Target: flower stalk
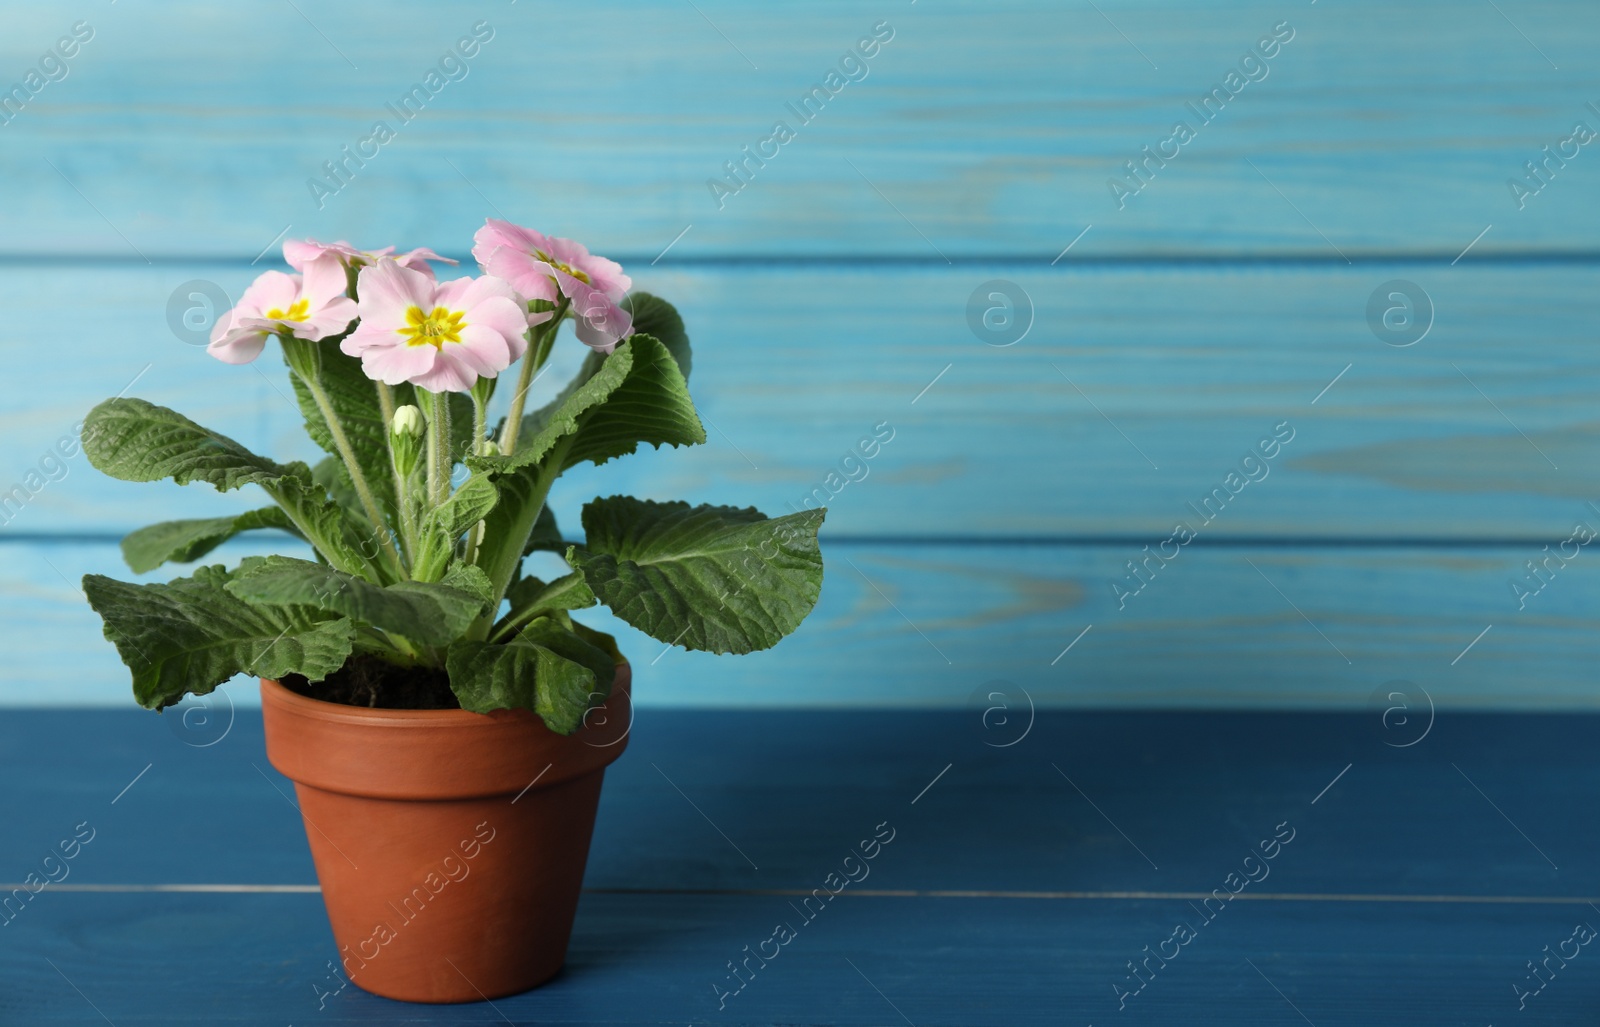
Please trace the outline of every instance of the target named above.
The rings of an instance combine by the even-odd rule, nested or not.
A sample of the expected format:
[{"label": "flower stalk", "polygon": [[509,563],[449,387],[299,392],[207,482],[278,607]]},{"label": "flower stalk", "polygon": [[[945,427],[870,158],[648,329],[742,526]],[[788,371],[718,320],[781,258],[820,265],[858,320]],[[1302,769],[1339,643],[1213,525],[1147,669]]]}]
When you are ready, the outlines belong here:
[{"label": "flower stalk", "polygon": [[532,330],[533,338],[519,374],[517,385],[499,443],[501,453],[508,456],[514,454],[520,430],[527,393],[536,374],[548,357],[570,304],[568,298],[562,297],[556,306],[550,320]]}]

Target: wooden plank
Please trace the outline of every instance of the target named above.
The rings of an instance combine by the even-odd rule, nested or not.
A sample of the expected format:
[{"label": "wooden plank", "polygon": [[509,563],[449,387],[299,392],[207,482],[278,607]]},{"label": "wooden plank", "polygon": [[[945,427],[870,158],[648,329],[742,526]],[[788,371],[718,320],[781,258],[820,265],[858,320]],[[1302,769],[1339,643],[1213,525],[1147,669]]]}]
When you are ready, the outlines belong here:
[{"label": "wooden plank", "polygon": [[[1593,916],[1600,879],[1581,857],[1595,844],[1593,820],[1570,815],[1597,786],[1593,717],[1447,714],[1415,745],[1399,749],[1378,715],[1091,713],[1044,715],[1016,746],[986,747],[974,713],[642,711],[628,753],[611,769],[567,971],[544,989],[486,1006],[401,1008],[348,988],[319,1009],[334,951],[316,893],[74,892],[85,884],[311,882],[300,825],[264,765],[258,716],[243,712],[215,746],[189,747],[148,714],[17,710],[0,722],[0,768],[11,780],[56,758],[34,787],[0,794],[0,861],[31,868],[62,827],[86,821],[97,830],[61,886],[43,890],[0,933],[0,1016],[17,1023],[90,1023],[95,1005],[112,1023],[417,1022],[884,1024],[899,1011],[915,1024],[1291,1023],[1291,1003],[1318,1024],[1511,1019],[1527,966]],[[726,986],[726,964],[794,915],[787,892],[814,887],[840,860],[858,833],[885,822],[897,831],[859,888],[850,887],[721,1010],[711,984]],[[1518,1020],[1571,1023],[1594,1002],[1595,977],[1580,958],[1559,971]],[[1264,878],[1203,925],[1188,895],[1223,887],[1262,836],[1292,831]],[[1117,990],[1133,990],[1126,965],[1182,923],[1200,929],[1119,1012]],[[717,832],[722,830],[757,859],[752,871]],[[718,829],[662,781],[663,769]]]},{"label": "wooden plank", "polygon": [[[1520,210],[1508,184],[1583,121],[1597,128],[1596,24],[1582,0],[1517,3],[1515,11],[1434,2],[1397,7],[1374,0],[1292,10],[1260,1],[1193,6],[1148,0],[1109,11],[1043,2],[872,11],[834,0],[801,9],[606,3],[568,10],[444,11],[421,4],[329,6],[299,18],[275,5],[246,6],[223,15],[194,2],[149,11],[101,10],[66,79],[46,85],[10,122],[0,168],[13,195],[0,248],[11,254],[222,255],[249,260],[283,230],[373,244],[390,239],[462,251],[470,228],[495,210],[591,241],[600,251],[652,258],[692,224],[674,254],[890,254],[937,261],[966,254],[1056,254],[1088,224],[1096,226],[1074,255],[1296,252],[1336,261],[1369,250],[1423,251],[1452,257],[1492,224],[1477,253],[1593,248],[1600,212],[1592,202],[1595,160],[1578,150]],[[480,17],[496,35],[409,123],[388,111]],[[895,37],[807,124],[788,110],[882,19]],[[73,20],[43,8],[19,13],[5,44],[6,72],[20,79]],[[1295,34],[1208,124],[1188,108],[1238,68],[1251,46],[1285,20]],[[1122,210],[1107,183],[1183,120],[1197,132]],[[782,121],[796,132],[736,196],[718,202],[708,184]],[[315,198],[307,183],[369,135],[377,119],[395,130],[332,197]],[[238,60],[237,40],[249,39],[254,60]]]},{"label": "wooden plank", "polygon": [[[641,707],[625,754],[609,771],[586,887],[601,892],[808,892],[874,826],[887,821],[898,834],[857,891],[1037,893],[1034,898],[1068,902],[1078,893],[1209,893],[1240,857],[1284,819],[1301,834],[1255,893],[1584,899],[1600,895],[1600,871],[1583,860],[1595,828],[1569,808],[1600,781],[1586,753],[1596,724],[1586,715],[1466,713],[1443,708],[1428,731],[1426,709],[1405,725],[1388,703],[1361,713],[1042,711],[1024,735],[1025,711],[1011,724],[981,709],[714,711]],[[75,887],[242,884],[284,886],[315,884],[300,817],[283,793],[293,793],[265,759],[259,712],[240,707],[208,724],[135,710],[12,710],[0,727],[0,769],[33,784],[0,799],[9,830],[0,839],[0,862],[20,878],[81,822],[96,832],[61,884]]]},{"label": "wooden plank", "polygon": [[[720,1011],[714,984],[727,988],[727,962],[770,935],[788,906],[770,898],[715,896],[585,896],[564,973],[541,989],[484,1005],[403,1008],[350,987],[323,1001],[338,985],[328,966],[336,954],[317,896],[166,895],[165,897],[60,895],[41,908],[31,930],[0,937],[8,983],[0,1013],[21,1024],[91,1023],[97,1006],[114,1024],[575,1024],[880,1025],[902,1022],[895,1009],[920,1027],[986,1027],[1097,1023],[1231,1025],[1298,1023],[1291,1002],[1319,1025],[1474,1021],[1489,1014],[1508,1019],[1519,1013],[1513,985],[1528,987],[1526,962],[1573,935],[1574,922],[1595,922],[1587,908],[1463,907],[1396,911],[1381,903],[1252,903],[1190,944],[1119,1011],[1118,991],[1135,988],[1125,963],[1166,938],[1190,911],[1184,902],[1083,903],[842,899],[763,970]],[[1577,960],[1532,1000],[1517,1023],[1582,1023],[1597,999],[1592,970]],[[157,960],[144,947],[155,938],[169,959]]]},{"label": "wooden plank", "polygon": [[[1207,538],[1520,539],[1538,548],[1569,537],[1575,518],[1591,517],[1600,460],[1591,399],[1600,381],[1591,343],[1597,281],[1594,267],[1149,268],[1053,269],[1033,269],[720,268],[640,271],[639,283],[680,303],[696,343],[693,387],[709,425],[709,445],[572,472],[552,500],[572,532],[582,501],[612,492],[758,506],[776,513],[837,488],[825,531],[834,536],[1116,538],[1158,543],[1214,489],[1283,421],[1295,437],[1203,533]],[[57,468],[48,451],[96,401],[123,390],[176,408],[275,457],[315,459],[276,356],[246,368],[226,366],[176,338],[165,321],[168,297],[187,280],[208,279],[237,296],[254,272],[240,267],[188,263],[156,268],[96,267],[93,291],[55,269],[13,271],[15,288],[38,299],[13,311],[6,346],[11,369],[0,426],[9,441],[0,490],[33,479],[38,491],[0,533],[123,532],[154,520],[249,509],[260,496],[111,482],[76,457]],[[1382,344],[1365,323],[1368,298],[1385,279],[1410,278],[1429,292],[1438,317],[1428,337],[1405,349]],[[1012,347],[985,346],[967,327],[967,296],[995,275],[1014,281],[1030,295],[1037,314],[1030,333]],[[567,337],[537,399],[573,372],[582,349]],[[878,425],[891,439],[870,462],[849,454]],[[78,370],[60,373],[63,352]]]},{"label": "wooden plank", "polygon": [[[1039,705],[1076,707],[1361,708],[1383,683],[1402,678],[1426,690],[1445,708],[1595,709],[1597,700],[1591,683],[1600,575],[1580,557],[1520,608],[1511,587],[1540,550],[1483,548],[1460,553],[1434,548],[1193,546],[1157,572],[1141,592],[1123,599],[1111,588],[1133,589],[1126,563],[1144,553],[1128,544],[1087,546],[825,545],[828,570],[818,608],[797,633],[769,652],[732,660],[665,647],[597,608],[581,618],[614,633],[639,668],[641,703],[660,705],[783,707],[799,705],[946,707],[963,703],[983,683],[999,679],[1025,690]],[[18,705],[121,705],[128,701],[128,676],[74,584],[84,572],[128,575],[112,545],[7,546],[0,578],[0,615],[9,626],[8,674],[0,683],[0,702]],[[250,548],[220,552],[214,562],[233,562]],[[247,684],[233,691],[239,703],[255,702]]]}]

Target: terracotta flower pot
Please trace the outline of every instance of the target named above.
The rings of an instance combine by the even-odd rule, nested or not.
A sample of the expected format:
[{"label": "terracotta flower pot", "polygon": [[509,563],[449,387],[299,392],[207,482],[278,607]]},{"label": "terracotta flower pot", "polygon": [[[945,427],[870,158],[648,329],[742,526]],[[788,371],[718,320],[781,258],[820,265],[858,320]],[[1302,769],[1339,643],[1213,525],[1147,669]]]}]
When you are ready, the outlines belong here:
[{"label": "terracotta flower pot", "polygon": [[265,678],[261,683],[267,754],[271,764],[294,781],[327,911],[347,978],[368,991],[391,999],[435,1003],[477,1001],[523,992],[552,978],[563,964],[580,891],[605,768],[623,752],[631,719],[629,666],[620,663],[610,697],[573,736],[557,736],[531,711],[509,710],[483,715],[460,710],[397,710],[354,707],[309,699]]}]

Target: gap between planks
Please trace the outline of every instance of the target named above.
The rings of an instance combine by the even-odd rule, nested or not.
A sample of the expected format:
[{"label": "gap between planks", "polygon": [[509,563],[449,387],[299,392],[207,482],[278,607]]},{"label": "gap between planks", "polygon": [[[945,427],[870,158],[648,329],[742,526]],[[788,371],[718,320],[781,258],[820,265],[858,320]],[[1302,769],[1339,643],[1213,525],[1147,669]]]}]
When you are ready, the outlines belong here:
[{"label": "gap between planks", "polygon": [[[1160,891],[1111,891],[854,889],[840,894],[864,898],[1011,899],[1120,901],[1201,900],[1214,897],[1210,892]],[[1584,905],[1600,902],[1600,896],[1557,896],[1453,895],[1366,893],[1243,893],[1234,894],[1231,898],[1273,902],[1321,902],[1530,905]],[[43,891],[137,894],[159,893],[222,894],[321,894],[320,885],[300,884],[50,884]],[[813,893],[805,889],[676,889],[654,888],[584,888],[583,894],[614,895],[774,896],[799,898]],[[0,883],[0,893],[23,889],[25,885]]]}]

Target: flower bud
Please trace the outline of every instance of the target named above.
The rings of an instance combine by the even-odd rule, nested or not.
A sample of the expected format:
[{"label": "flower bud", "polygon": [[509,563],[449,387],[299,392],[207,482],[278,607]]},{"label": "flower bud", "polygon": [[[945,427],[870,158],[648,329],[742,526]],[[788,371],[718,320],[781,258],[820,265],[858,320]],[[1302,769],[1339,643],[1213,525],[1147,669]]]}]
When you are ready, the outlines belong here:
[{"label": "flower bud", "polygon": [[408,404],[400,406],[395,412],[391,424],[391,431],[395,433],[405,433],[419,439],[425,433],[425,422],[422,412],[417,406]]},{"label": "flower bud", "polygon": [[500,451],[498,446],[492,439],[484,439],[477,444],[476,451],[476,455],[485,457],[498,456]]},{"label": "flower bud", "polygon": [[425,425],[422,413],[418,407],[408,404],[400,407],[395,411],[390,428],[390,441],[396,472],[402,480],[409,478],[416,467],[421,454]]}]

